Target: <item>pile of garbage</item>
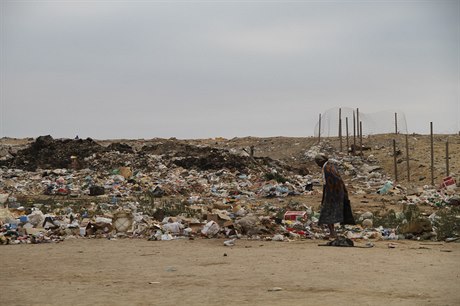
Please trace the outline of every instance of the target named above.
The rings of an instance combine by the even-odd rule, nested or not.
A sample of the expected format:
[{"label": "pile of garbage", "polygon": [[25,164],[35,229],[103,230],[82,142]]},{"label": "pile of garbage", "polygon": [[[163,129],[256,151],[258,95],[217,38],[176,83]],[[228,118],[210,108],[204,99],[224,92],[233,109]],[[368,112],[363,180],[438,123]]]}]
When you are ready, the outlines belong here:
[{"label": "pile of garbage", "polygon": [[[244,205],[240,203],[207,205],[203,204],[191,204],[187,202],[160,202],[154,208],[135,202],[111,203],[93,203],[69,206],[58,204],[51,205],[43,204],[34,204],[27,207],[21,206],[14,208],[0,208],[0,244],[11,244],[57,242],[72,238],[106,238],[111,239],[131,237],[152,240],[193,239],[200,238],[225,238],[234,240],[243,238],[260,240],[287,241],[305,239],[325,239],[329,234],[318,224],[319,212],[299,202],[290,202],[285,205],[274,205],[267,203],[263,205]],[[445,210],[427,216],[421,213],[416,205],[407,204],[402,212],[397,213],[393,211],[383,216],[367,212],[356,216],[357,225],[341,227],[338,231],[342,236],[355,240],[397,240],[401,239],[432,240],[454,239],[460,236],[460,207],[450,207]]]},{"label": "pile of garbage", "polygon": [[[312,147],[305,153],[304,162],[314,166],[316,171],[302,171],[279,161],[211,147],[190,145],[171,140],[138,148],[120,142],[103,146],[90,139],[56,140],[49,136],[42,136],[9,158],[0,160],[0,242],[4,244],[58,242],[71,237],[104,238],[130,237],[157,240],[187,239],[220,237],[230,239],[229,245],[241,238],[286,241],[297,239],[323,239],[328,235],[327,231],[318,225],[319,213],[306,203],[309,196],[321,196],[322,176],[313,160],[317,153],[326,152],[348,180],[349,193],[356,195],[378,194],[383,198],[397,195],[395,202],[405,207],[403,212],[386,214],[382,216],[368,212],[355,215],[358,225],[342,227],[338,232],[350,239],[453,239],[460,235],[458,222],[459,190],[454,179],[437,188],[430,186],[409,189],[392,183],[372,155],[365,157],[337,154],[327,141]],[[420,205],[428,205],[450,211],[449,214],[431,214],[427,216],[412,211]],[[293,196],[303,196],[305,200],[291,200]]]},{"label": "pile of garbage", "polygon": [[[241,238],[245,236],[253,238],[263,236],[265,240],[271,235],[282,233],[289,233],[285,226],[292,225],[289,220],[285,222],[276,216],[281,210],[275,207],[243,207],[239,204],[227,205],[216,205],[212,207],[208,205],[177,202],[160,202],[152,212],[148,208],[136,202],[114,203],[93,203],[78,207],[74,206],[34,204],[27,208],[23,206],[0,209],[0,241],[4,244],[35,243],[46,242],[58,242],[71,237],[110,238],[124,237],[139,238],[145,238],[151,240],[170,240],[179,238],[214,237]],[[261,216],[262,211],[270,212],[268,216]],[[8,204],[15,200],[10,199]]]},{"label": "pile of garbage", "polygon": [[[126,197],[149,193],[172,196],[176,195],[189,196],[197,194],[204,196],[227,197],[282,196],[301,194],[309,178],[293,173],[290,167],[269,158],[256,158],[232,153],[226,150],[181,144],[172,145],[170,141],[154,146],[144,146],[138,152],[128,145],[114,143],[105,148],[90,139],[82,140],[55,140],[48,136],[41,136],[26,149],[18,151],[14,157],[0,161],[0,176],[2,180],[0,188],[5,193],[36,195],[40,194],[53,195],[68,195],[75,197],[86,195],[107,195],[121,197]],[[267,174],[276,174],[273,181],[266,180]],[[277,180],[285,176],[289,176],[289,180]]]}]

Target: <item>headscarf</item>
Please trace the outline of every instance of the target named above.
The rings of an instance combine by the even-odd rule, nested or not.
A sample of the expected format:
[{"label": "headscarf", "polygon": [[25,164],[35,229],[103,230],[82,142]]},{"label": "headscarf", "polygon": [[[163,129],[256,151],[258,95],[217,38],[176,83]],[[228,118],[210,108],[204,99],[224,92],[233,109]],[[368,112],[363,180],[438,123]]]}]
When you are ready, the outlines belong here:
[{"label": "headscarf", "polygon": [[315,156],[315,162],[319,165],[321,165],[328,161],[328,157],[324,154],[322,153],[320,153]]}]

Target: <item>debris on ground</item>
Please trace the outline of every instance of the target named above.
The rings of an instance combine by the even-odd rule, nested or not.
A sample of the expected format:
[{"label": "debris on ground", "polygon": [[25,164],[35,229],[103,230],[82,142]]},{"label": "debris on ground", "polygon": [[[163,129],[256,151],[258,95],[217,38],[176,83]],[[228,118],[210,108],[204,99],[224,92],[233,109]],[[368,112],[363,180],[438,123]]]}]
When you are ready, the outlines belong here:
[{"label": "debris on ground", "polygon": [[[457,239],[460,235],[459,189],[454,175],[447,177],[437,187],[428,185],[406,187],[392,181],[374,156],[356,156],[336,152],[327,140],[311,146],[292,164],[265,156],[259,157],[247,154],[247,150],[227,149],[181,142],[173,139],[158,141],[154,144],[132,145],[114,142],[105,146],[91,139],[54,139],[50,136],[41,136],[19,149],[1,148],[0,167],[0,244],[60,242],[70,238],[140,238],[155,241],[204,238],[225,238],[224,246],[234,246],[236,240],[242,238],[285,242],[303,239],[325,239],[329,234],[318,222],[320,209],[311,203],[322,199],[322,178],[319,168],[298,166],[299,159],[306,165],[313,165],[313,160],[317,153],[327,153],[347,179],[349,194],[361,197],[362,204],[377,200],[400,208],[398,212],[387,209],[381,212],[355,211],[359,225],[341,227],[338,232],[347,243],[359,240],[398,240],[402,239],[435,240]],[[421,206],[436,210],[429,214],[420,211]]]}]

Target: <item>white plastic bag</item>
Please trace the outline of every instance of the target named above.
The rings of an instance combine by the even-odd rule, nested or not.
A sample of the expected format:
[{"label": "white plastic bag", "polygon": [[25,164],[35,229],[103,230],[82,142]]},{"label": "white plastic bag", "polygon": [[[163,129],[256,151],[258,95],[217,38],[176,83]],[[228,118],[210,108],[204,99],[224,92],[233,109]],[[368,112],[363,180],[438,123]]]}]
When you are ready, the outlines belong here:
[{"label": "white plastic bag", "polygon": [[214,221],[209,221],[203,228],[201,231],[202,234],[208,237],[212,237],[216,235],[219,232],[220,228],[218,224]]}]

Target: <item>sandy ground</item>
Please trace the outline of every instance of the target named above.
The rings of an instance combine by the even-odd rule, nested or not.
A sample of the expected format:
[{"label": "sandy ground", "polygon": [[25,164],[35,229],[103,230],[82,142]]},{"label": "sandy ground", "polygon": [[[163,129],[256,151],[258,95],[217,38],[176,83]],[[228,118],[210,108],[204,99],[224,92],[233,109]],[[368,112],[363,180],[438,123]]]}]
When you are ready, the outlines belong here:
[{"label": "sandy ground", "polygon": [[[376,242],[374,248],[341,248],[316,246],[323,241],[274,242],[238,240],[235,247],[225,247],[222,240],[185,240],[154,242],[128,239],[111,241],[103,239],[94,240],[76,239],[57,244],[6,246],[0,247],[0,305],[389,305],[460,305],[460,243],[423,243],[411,241],[399,241],[394,249],[388,249],[388,242]],[[278,286],[281,291],[269,291]]]}]

